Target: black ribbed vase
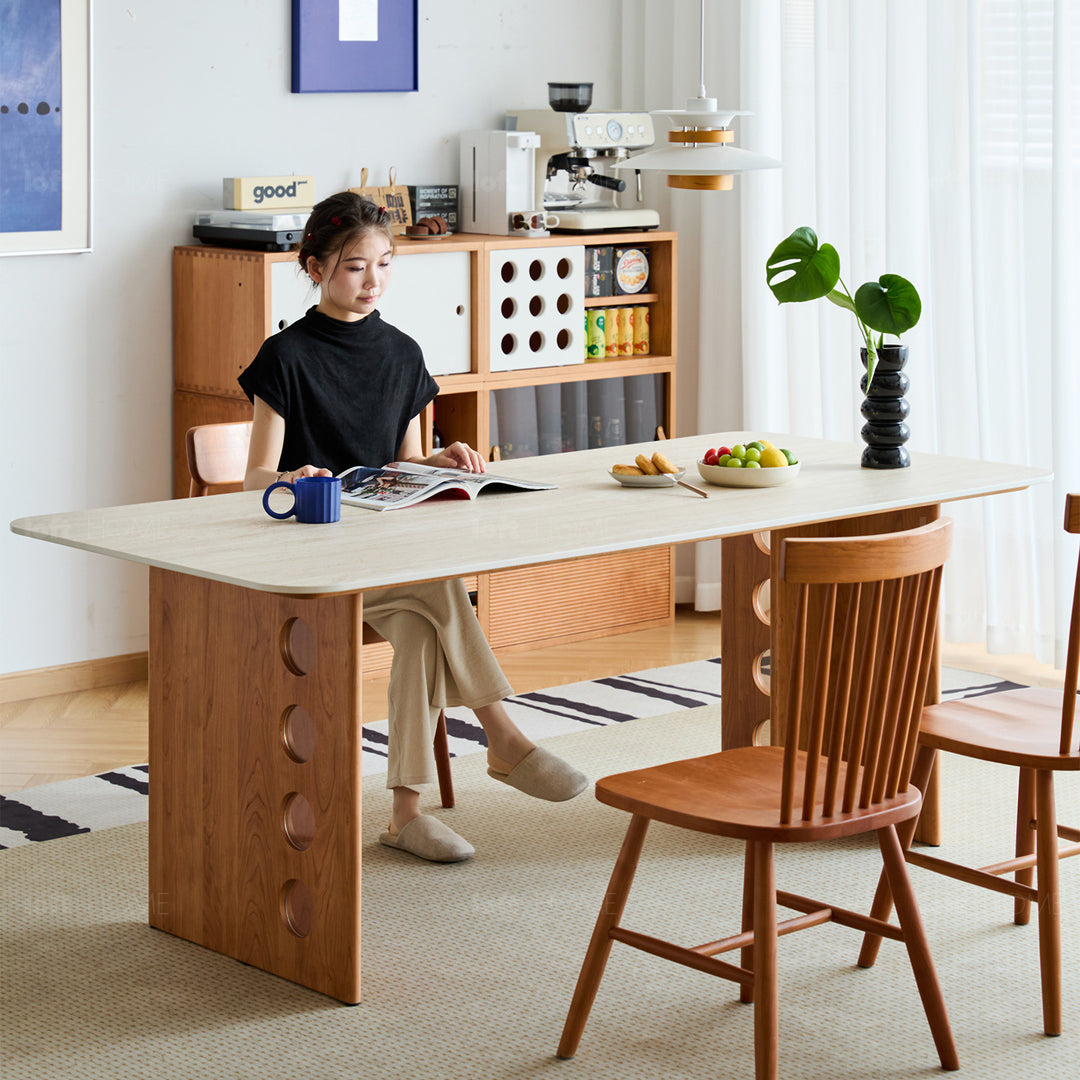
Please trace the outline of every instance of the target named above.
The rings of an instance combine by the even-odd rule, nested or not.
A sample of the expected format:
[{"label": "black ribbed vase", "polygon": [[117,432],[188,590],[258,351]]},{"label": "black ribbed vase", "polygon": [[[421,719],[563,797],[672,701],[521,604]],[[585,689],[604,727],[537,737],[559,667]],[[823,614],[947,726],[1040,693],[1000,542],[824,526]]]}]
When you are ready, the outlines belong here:
[{"label": "black ribbed vase", "polygon": [[[887,344],[878,349],[872,386],[867,392],[867,377],[863,375],[860,386],[866,396],[861,407],[861,413],[866,421],[861,431],[861,437],[866,444],[861,461],[863,467],[879,469],[907,468],[910,464],[910,456],[904,445],[911,435],[906,420],[910,407],[905,395],[909,385],[908,377],[902,370],[907,361],[908,351],[907,346]],[[860,350],[864,369],[867,363],[866,348]]]}]

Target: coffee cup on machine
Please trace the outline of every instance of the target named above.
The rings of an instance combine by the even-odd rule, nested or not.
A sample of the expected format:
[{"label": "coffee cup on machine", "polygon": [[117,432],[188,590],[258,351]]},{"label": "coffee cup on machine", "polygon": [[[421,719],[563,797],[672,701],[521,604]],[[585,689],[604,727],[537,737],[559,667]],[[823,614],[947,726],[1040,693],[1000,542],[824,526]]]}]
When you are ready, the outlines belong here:
[{"label": "coffee cup on machine", "polygon": [[548,235],[548,230],[559,226],[559,219],[557,215],[541,210],[526,210],[513,212],[509,215],[511,231],[517,233],[529,236],[541,236]]}]

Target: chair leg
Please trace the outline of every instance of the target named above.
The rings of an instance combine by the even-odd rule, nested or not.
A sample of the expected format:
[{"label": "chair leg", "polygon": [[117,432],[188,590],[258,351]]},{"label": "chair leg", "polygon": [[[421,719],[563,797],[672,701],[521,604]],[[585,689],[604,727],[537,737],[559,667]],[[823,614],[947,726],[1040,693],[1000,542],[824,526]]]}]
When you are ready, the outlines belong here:
[{"label": "chair leg", "polygon": [[[911,785],[924,792],[934,767],[937,750],[920,746],[911,775]],[[888,920],[892,911],[893,901],[886,872],[883,868],[870,912],[870,917],[883,921]],[[872,967],[876,960],[882,940],[880,935],[868,933],[864,936],[856,966],[866,968]],[[902,822],[897,831],[903,850],[907,851],[911,847],[918,824],[918,817]]]},{"label": "chair leg", "polygon": [[[754,871],[755,867],[753,842],[748,840],[745,846],[743,895],[742,902],[742,924],[741,928],[744,933],[752,931],[754,927]],[[748,970],[754,970],[753,947],[748,945],[741,950],[741,965]],[[754,1001],[754,989],[752,985],[744,984],[740,988],[740,1001],[746,1005]]]},{"label": "chair leg", "polygon": [[891,826],[877,831],[886,874],[916,982],[943,1069],[954,1070],[959,1068],[959,1061],[948,1018],[921,917],[909,877],[903,848],[895,827]]},{"label": "chair leg", "polygon": [[1053,771],[1041,770],[1035,774],[1037,875],[1038,924],[1044,1024],[1044,1032],[1048,1035],[1059,1035],[1062,1029],[1061,1004],[1061,939],[1060,935],[1058,842]]},{"label": "chair leg", "polygon": [[[1019,781],[1015,843],[1015,853],[1017,858],[1028,856],[1036,852],[1036,840],[1035,773],[1033,769],[1021,768],[1019,772]],[[1030,919],[1031,901],[1017,897],[1014,902],[1014,922],[1019,925],[1026,925]],[[1015,878],[1017,883],[1031,886],[1034,881],[1034,866],[1016,871]]]},{"label": "chair leg", "polygon": [[634,815],[627,830],[588,948],[574,993],[557,1052],[558,1058],[571,1059],[576,1051],[598,989],[612,945],[610,930],[619,924],[629,894],[648,827],[649,819]]},{"label": "chair leg", "polygon": [[446,725],[445,710],[440,710],[434,738],[434,751],[442,806],[447,809],[454,807],[455,803]]},{"label": "chair leg", "polygon": [[778,1023],[777,912],[774,849],[770,842],[753,842],[746,845],[752,849],[753,875],[753,906],[754,940],[753,944],[755,1073],[756,1080],[778,1080]]}]

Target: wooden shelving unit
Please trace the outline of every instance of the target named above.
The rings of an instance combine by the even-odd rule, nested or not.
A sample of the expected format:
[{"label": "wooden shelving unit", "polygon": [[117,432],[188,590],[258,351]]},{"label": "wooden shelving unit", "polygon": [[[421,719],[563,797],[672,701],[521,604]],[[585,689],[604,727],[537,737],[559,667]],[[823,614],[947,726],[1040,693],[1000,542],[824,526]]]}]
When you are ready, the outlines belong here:
[{"label": "wooden shelving unit", "polygon": [[[663,392],[657,418],[667,435],[673,436],[677,355],[677,236],[670,231],[587,235],[555,235],[537,240],[460,233],[433,243],[399,238],[395,246],[395,280],[387,296],[397,302],[386,318],[420,340],[441,393],[424,417],[425,450],[429,451],[435,427],[447,442],[459,439],[484,450],[492,446],[491,392],[521,387],[542,387],[642,375],[660,375]],[[292,271],[296,255],[190,245],[174,249],[174,492],[181,498],[189,489],[183,438],[189,426],[249,418],[252,409],[236,381],[263,341],[318,300]],[[670,549],[636,555],[632,569],[619,556],[553,566],[521,575],[511,571],[486,574],[477,582],[478,614],[494,647],[528,647],[642,629],[671,622],[674,612],[674,557]],[[570,328],[542,344],[515,342],[515,347],[536,349],[536,365],[507,370],[496,336],[501,312],[492,299],[512,263],[541,275],[548,266],[561,276],[574,250],[614,242],[648,246],[650,262],[648,294],[585,298],[583,285],[559,294]],[[651,354],[584,363],[584,316],[586,308],[630,305],[650,307]],[[583,362],[566,362],[577,349]]]}]

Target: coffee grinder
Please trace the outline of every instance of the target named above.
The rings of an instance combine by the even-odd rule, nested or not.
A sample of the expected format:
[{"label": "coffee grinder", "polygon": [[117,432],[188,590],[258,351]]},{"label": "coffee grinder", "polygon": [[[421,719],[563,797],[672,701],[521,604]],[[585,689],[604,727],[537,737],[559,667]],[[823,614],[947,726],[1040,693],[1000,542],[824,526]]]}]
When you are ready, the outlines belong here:
[{"label": "coffee grinder", "polygon": [[543,210],[555,213],[559,219],[558,231],[600,232],[610,230],[646,229],[659,227],[659,213],[643,206],[640,174],[634,173],[634,190],[628,193],[625,179],[605,171],[629,157],[630,152],[652,146],[655,140],[652,117],[646,112],[590,112],[592,83],[548,83],[550,109],[528,109],[507,111],[507,129],[537,133],[540,142],[535,157],[535,190]]}]

